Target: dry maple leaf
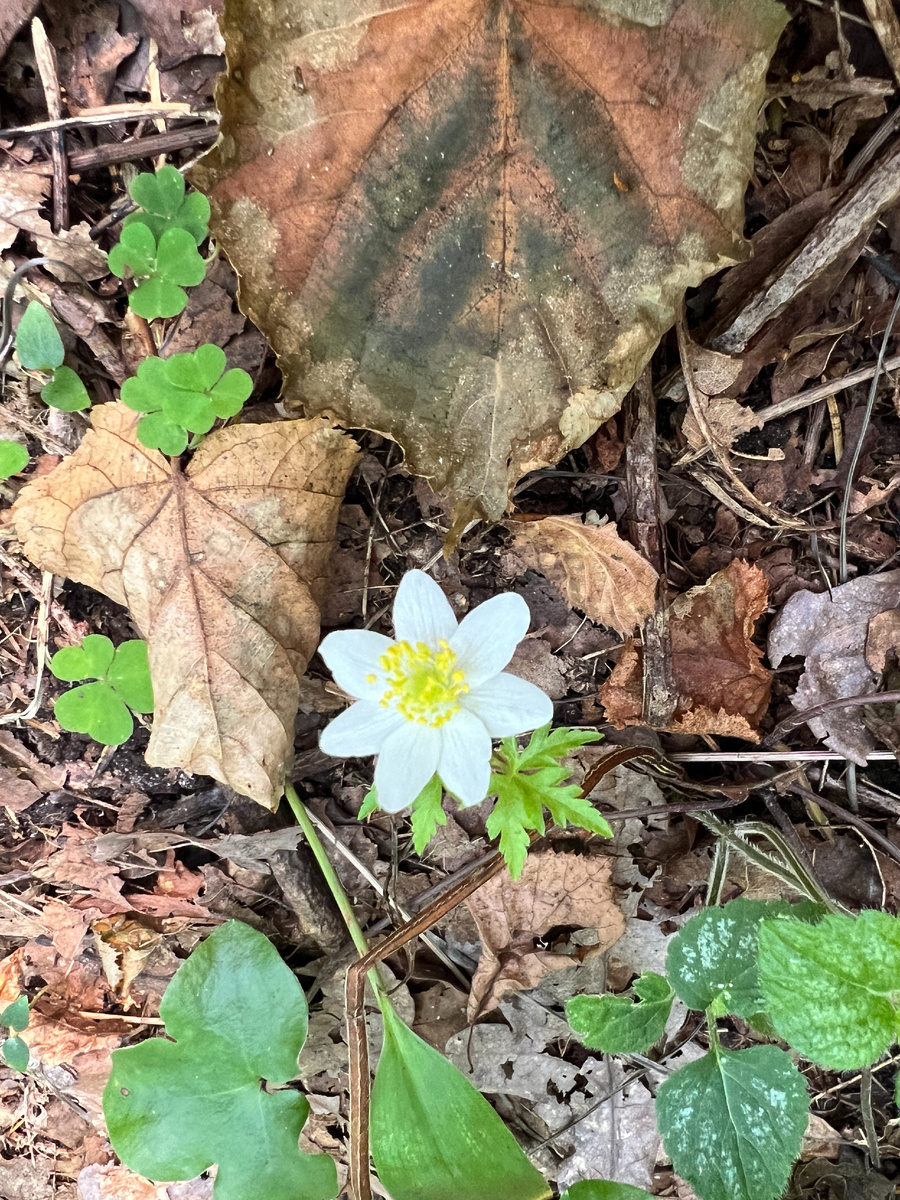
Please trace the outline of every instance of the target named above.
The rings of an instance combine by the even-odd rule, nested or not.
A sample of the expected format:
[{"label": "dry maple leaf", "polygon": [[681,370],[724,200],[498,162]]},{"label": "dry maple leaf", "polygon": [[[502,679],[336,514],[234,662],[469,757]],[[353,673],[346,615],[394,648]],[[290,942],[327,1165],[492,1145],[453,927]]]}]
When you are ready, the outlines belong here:
[{"label": "dry maple leaf", "polygon": [[278,805],[292,743],[299,692],[298,679],[315,649],[319,630],[317,594],[325,575],[340,501],[358,451],[351,439],[321,419],[228,427],[206,437],[185,472],[136,440],[139,415],[119,403],[93,407],[92,425],[78,450],[52,472],[23,488],[9,518],[31,561],[41,568],[86,584],[128,607],[148,646],[155,701],[153,728],[146,754],[147,763],[209,775],[272,809]]},{"label": "dry maple leaf", "polygon": [[545,575],[563,591],[570,605],[582,611],[590,620],[625,634],[632,633],[653,611],[658,572],[632,546],[618,535],[615,522],[598,527],[583,524],[579,517],[552,516],[515,526],[515,547],[528,565]]},{"label": "dry maple leaf", "polygon": [[511,481],[580,444],[615,412],[667,327],[684,289],[744,254],[742,206],[767,62],[788,14],[773,0],[726,4],[719,0],[429,0],[402,4],[377,0],[361,9],[353,0],[242,0],[227,7],[224,28],[230,72],[218,90],[223,138],[191,176],[211,196],[214,232],[241,275],[241,303],[278,351],[289,395],[309,411],[333,411],[346,423],[386,432],[403,446],[411,468],[450,492],[459,514],[501,515]]},{"label": "dry maple leaf", "polygon": [[[551,971],[570,967],[611,947],[625,931],[624,918],[613,897],[611,858],[560,853],[549,850],[529,852],[520,877],[514,881],[505,871],[487,882],[465,901],[476,922],[482,939],[482,952],[472,984],[468,1007],[470,1021],[493,1009],[510,992],[533,988]],[[578,956],[539,949],[535,942],[543,934],[560,926],[596,930],[596,941],[583,948]]]},{"label": "dry maple leaf", "polygon": [[[673,682],[678,695],[671,731],[732,736],[758,741],[756,729],[768,706],[772,673],[761,665],[762,652],[751,641],[755,623],[767,605],[767,583],[765,575],[756,567],[735,559],[726,569],[713,575],[707,582],[676,598],[669,610]],[[610,721],[619,728],[642,723],[642,666],[640,649],[629,641],[599,695]]]}]

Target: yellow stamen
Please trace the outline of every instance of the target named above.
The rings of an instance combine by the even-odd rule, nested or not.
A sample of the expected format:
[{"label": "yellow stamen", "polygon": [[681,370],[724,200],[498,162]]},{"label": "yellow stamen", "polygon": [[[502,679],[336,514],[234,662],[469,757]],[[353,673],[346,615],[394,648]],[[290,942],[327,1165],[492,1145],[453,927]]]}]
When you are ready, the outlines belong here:
[{"label": "yellow stamen", "polygon": [[437,728],[446,723],[460,708],[459,698],[469,691],[464,672],[456,666],[457,657],[443,638],[435,651],[421,641],[413,645],[407,641],[396,642],[379,658],[379,665],[385,673],[387,687],[380,700],[380,706],[396,708],[408,721]]}]

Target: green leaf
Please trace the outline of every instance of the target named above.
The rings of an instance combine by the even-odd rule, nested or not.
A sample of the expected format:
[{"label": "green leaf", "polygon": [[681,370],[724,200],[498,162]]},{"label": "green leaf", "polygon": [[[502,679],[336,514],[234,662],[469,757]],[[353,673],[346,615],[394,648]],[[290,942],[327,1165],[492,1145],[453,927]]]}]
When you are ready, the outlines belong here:
[{"label": "green leaf", "polygon": [[717,1016],[729,1013],[744,1017],[752,1016],[765,1008],[758,980],[757,961],[759,924],[763,919],[789,908],[785,903],[736,899],[721,907],[707,908],[689,920],[670,944],[667,956],[667,973],[677,994],[689,1008],[702,1011],[713,1005]]},{"label": "green leaf", "polygon": [[152,231],[141,222],[124,227],[119,242],[109,251],[108,264],[111,273],[123,279],[129,271],[132,276],[139,278],[152,276],[156,269],[157,241]]},{"label": "green leaf", "polygon": [[177,227],[189,231],[198,246],[207,235],[210,212],[209,202],[202,193],[196,192],[185,196],[184,178],[175,168],[167,165],[155,173],[146,173],[136,176],[129,189],[132,199],[141,206],[143,211],[131,214],[125,219],[124,226],[136,223],[143,223],[151,230],[157,240],[167,229]]},{"label": "green leaf", "polygon": [[623,996],[606,995],[594,996],[575,996],[566,1003],[566,1014],[570,1025],[586,1047],[600,1050],[607,1054],[626,1053],[643,1053],[663,1035],[674,996],[673,990],[666,978],[649,971],[633,983],[632,988],[639,1000],[635,1002]]},{"label": "green leaf", "polygon": [[185,229],[173,228],[164,232],[159,240],[157,248],[156,269],[162,279],[183,286],[193,286],[202,282],[207,266],[197,250],[194,238]]},{"label": "green leaf", "polygon": [[603,1180],[589,1180],[577,1183],[568,1189],[560,1196],[560,1200],[651,1200],[650,1195],[642,1189],[626,1184]]},{"label": "green leaf", "polygon": [[183,427],[171,421],[165,414],[153,412],[139,423],[137,434],[139,442],[148,448],[160,450],[163,454],[174,457],[183,453],[188,443],[187,433]]},{"label": "green leaf", "polygon": [[102,635],[87,635],[78,646],[68,646],[56,652],[52,657],[49,664],[51,671],[56,678],[66,682],[78,682],[89,679],[104,679],[114,659],[115,649],[110,639]]},{"label": "green leaf", "polygon": [[28,1068],[30,1054],[28,1046],[23,1039],[16,1037],[9,1037],[0,1046],[0,1055],[11,1069],[24,1073]]},{"label": "green leaf", "polygon": [[154,355],[150,355],[140,362],[136,375],[124,381],[120,391],[120,398],[125,405],[136,411],[150,413],[160,411],[168,384],[166,361]]},{"label": "green leaf", "polygon": [[53,379],[41,389],[41,397],[47,405],[66,412],[80,411],[90,407],[91,401],[84,384],[75,371],[63,365],[56,368]]},{"label": "green leaf", "polygon": [[443,787],[439,778],[434,776],[415,799],[411,807],[411,820],[414,850],[416,854],[420,855],[437,830],[437,826],[447,824],[447,816],[442,807]]},{"label": "green leaf", "polygon": [[787,917],[762,922],[759,940],[759,976],[766,1011],[779,1035],[806,1058],[839,1071],[860,1068],[874,1063],[897,1038],[900,995],[900,920],[881,911],[865,910],[856,918],[829,914],[815,927]]},{"label": "green leaf", "polygon": [[808,1097],[804,1080],[785,1052],[774,1046],[756,1046],[735,1052],[718,1049],[677,1071],[660,1085],[656,1107],[658,1127],[675,1171],[691,1184],[701,1200],[772,1200],[782,1194],[789,1177],[791,1165],[800,1151],[808,1119]]},{"label": "green leaf", "polygon": [[16,1032],[23,1030],[27,1027],[29,1020],[29,1002],[27,996],[23,995],[0,1012],[0,1024]]},{"label": "green leaf", "polygon": [[373,786],[365,797],[357,815],[357,820],[361,821],[373,813],[378,810],[377,791]]},{"label": "green leaf", "polygon": [[149,320],[158,317],[171,317],[181,312],[187,304],[187,295],[182,288],[200,283],[205,275],[205,263],[197,251],[195,238],[185,229],[174,227],[161,232],[158,243],[152,231],[143,222],[124,226],[120,241],[110,252],[108,261],[111,272],[123,278],[128,271],[136,279],[143,280],[129,296],[129,304],[133,311]]},{"label": "green leaf", "polygon": [[107,672],[107,680],[124,703],[135,712],[144,713],[152,713],[154,706],[153,693],[149,667],[147,642],[136,639],[121,643],[116,649],[112,663]]},{"label": "green leaf", "polygon": [[298,1055],[307,1035],[307,1002],[298,981],[263,934],[231,920],[217,929],[177,971],[159,1007],[170,1041],[158,1037],[113,1053],[113,1066],[102,1102],[112,1144],[120,1159],[133,1170],[152,1179],[189,1180],[217,1163],[213,1200],[323,1200],[337,1193],[336,1169],[330,1157],[301,1153],[297,1140],[310,1108],[304,1095],[293,1088],[274,1087],[296,1077]]},{"label": "green leaf", "polygon": [[29,462],[29,454],[25,446],[15,441],[0,438],[0,479],[6,479],[21,472]]},{"label": "green leaf", "polygon": [[371,1146],[378,1177],[395,1200],[542,1200],[552,1193],[489,1103],[448,1060],[413,1033],[386,1004],[384,1011],[384,1041],[371,1096]]},{"label": "green leaf", "polygon": [[17,327],[15,341],[15,349],[22,367],[28,370],[53,371],[62,364],[64,357],[64,347],[54,321],[43,304],[33,299],[28,305]]},{"label": "green leaf", "polygon": [[128,709],[105,680],[81,685],[61,695],[55,702],[54,714],[59,724],[69,731],[88,734],[96,741],[104,745],[119,745],[128,740],[133,732],[133,719]]},{"label": "green leaf", "polygon": [[203,344],[196,351],[176,354],[165,360],[167,379],[170,385],[184,390],[205,393],[215,385],[222,375],[226,367],[226,356],[221,348],[213,344]]},{"label": "green leaf", "polygon": [[188,303],[187,293],[180,287],[163,279],[157,275],[153,275],[134,289],[129,296],[129,305],[134,312],[148,320],[175,316],[182,312]]},{"label": "green leaf", "polygon": [[236,415],[253,390],[252,378],[241,369],[226,370],[226,356],[218,346],[202,345],[195,352],[177,354],[168,359],[149,357],[139,365],[137,375],[123,384],[121,394],[124,403],[135,410],[150,413],[162,411],[169,422],[196,433],[206,433],[218,417],[225,418]]}]

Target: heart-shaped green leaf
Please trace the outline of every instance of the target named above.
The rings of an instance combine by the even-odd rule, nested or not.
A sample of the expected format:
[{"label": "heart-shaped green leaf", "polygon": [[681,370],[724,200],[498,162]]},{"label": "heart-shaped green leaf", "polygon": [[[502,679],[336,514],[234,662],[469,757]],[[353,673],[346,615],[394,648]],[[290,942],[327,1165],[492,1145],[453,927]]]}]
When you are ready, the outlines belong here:
[{"label": "heart-shaped green leaf", "polygon": [[650,972],[642,975],[632,986],[638,1002],[617,995],[575,996],[566,1003],[567,1019],[586,1047],[599,1049],[608,1054],[623,1053],[643,1053],[662,1036],[675,994],[668,981],[660,975]]},{"label": "heart-shaped green leaf", "polygon": [[[217,418],[227,418],[237,414],[253,390],[252,378],[242,369],[228,369],[224,352],[215,345],[201,345],[195,352],[176,354],[166,360],[150,356],[139,365],[137,375],[123,384],[121,393],[123,402],[135,410],[149,413],[162,412],[168,422],[197,434],[203,434],[211,428]],[[153,423],[148,428],[147,436],[157,437]],[[141,432],[141,441],[150,446]],[[168,454],[182,451],[165,450]]]},{"label": "heart-shaped green leaf", "polygon": [[75,371],[63,365],[56,368],[53,379],[41,389],[41,397],[47,405],[66,412],[80,411],[90,407],[90,397],[82,381]]},{"label": "heart-shaped green leaf", "polygon": [[307,1027],[307,1003],[298,981],[265,937],[248,926],[231,920],[213,933],[178,970],[159,1007],[170,1042],[159,1037],[113,1053],[113,1069],[104,1094],[104,1111],[114,1149],[126,1166],[153,1179],[187,1180],[217,1163],[214,1200],[323,1200],[337,1193],[336,1167],[329,1157],[300,1152],[298,1136],[308,1114],[308,1101],[297,1089],[276,1087],[294,1078]]},{"label": "heart-shaped green leaf", "polygon": [[133,732],[133,721],[129,710],[108,684],[102,680],[92,683],[83,684],[61,695],[55,702],[54,715],[61,726],[69,731],[87,734],[102,745],[118,745],[128,740]]},{"label": "heart-shaped green leaf", "polygon": [[27,370],[52,371],[62,364],[64,356],[64,347],[54,321],[43,305],[37,300],[29,302],[16,330],[15,347],[21,365]]},{"label": "heart-shaped green leaf", "polygon": [[0,1043],[0,1055],[10,1068],[24,1073],[28,1068],[30,1054],[28,1046],[23,1039],[16,1037],[11,1037]]},{"label": "heart-shaped green leaf", "polygon": [[109,251],[108,264],[110,271],[118,277],[124,278],[128,272],[136,278],[147,277],[153,274],[156,268],[157,242],[153,233],[145,224],[138,223],[124,227],[119,242]]},{"label": "heart-shaped green leaf", "polygon": [[188,436],[184,427],[170,420],[168,416],[161,412],[152,412],[139,423],[137,435],[141,444],[151,449],[157,449],[167,456],[175,457],[183,453],[188,443]]},{"label": "heart-shaped green leaf", "polygon": [[0,1012],[0,1024],[16,1032],[20,1032],[27,1027],[29,1020],[29,1002],[27,996],[23,995]]},{"label": "heart-shaped green leaf", "polygon": [[78,646],[68,646],[56,652],[50,660],[50,669],[56,678],[66,682],[78,682],[90,679],[104,679],[115,657],[115,647],[110,639],[102,635],[87,635]]},{"label": "heart-shaped green leaf", "polygon": [[540,1200],[551,1195],[546,1182],[529,1161],[496,1112],[455,1066],[411,1031],[387,1005],[384,1011],[384,1041],[371,1096],[371,1148],[378,1176],[394,1200]]},{"label": "heart-shaped green leaf", "polygon": [[149,667],[147,643],[142,640],[136,639],[121,643],[116,649],[113,661],[107,672],[107,680],[127,706],[135,712],[144,713],[152,713],[154,706],[153,693]]},{"label": "heart-shaped green leaf", "polygon": [[18,442],[2,438],[0,442],[0,479],[6,479],[21,472],[29,462],[29,455],[25,446]]},{"label": "heart-shaped green leaf", "polygon": [[175,168],[167,165],[154,174],[146,173],[138,175],[132,182],[129,189],[131,197],[144,210],[129,215],[124,222],[125,227],[137,223],[145,224],[158,240],[167,229],[176,227],[187,230],[199,245],[208,234],[210,207],[206,197],[198,192],[185,196],[184,178]]}]

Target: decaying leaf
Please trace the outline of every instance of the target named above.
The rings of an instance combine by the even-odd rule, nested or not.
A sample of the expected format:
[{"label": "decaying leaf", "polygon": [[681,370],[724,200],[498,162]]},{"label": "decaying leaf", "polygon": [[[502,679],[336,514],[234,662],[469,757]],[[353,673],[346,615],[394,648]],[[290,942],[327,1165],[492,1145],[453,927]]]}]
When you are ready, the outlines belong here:
[{"label": "decaying leaf", "polygon": [[403,446],[409,466],[455,499],[459,513],[502,514],[510,482],[581,443],[614,413],[672,319],[683,289],[742,255],[742,201],[767,61],[788,14],[772,0],[723,5],[722,0],[444,0],[359,6],[350,0],[238,0],[227,8],[224,28],[230,71],[219,92],[223,138],[192,174],[213,202],[215,233],[241,275],[241,302],[279,353],[290,403],[387,433]]},{"label": "decaying leaf", "polygon": [[[468,1010],[470,1021],[496,1007],[502,997],[511,992],[535,987],[550,971],[565,968],[608,949],[624,932],[624,918],[612,896],[611,859],[545,851],[530,852],[520,877],[514,881],[505,872],[486,883],[465,902],[474,917],[482,938],[482,953],[471,989]],[[578,931],[586,928],[597,933],[576,955],[537,947],[536,943],[542,934],[562,926]]]},{"label": "decaying leaf", "polygon": [[[756,729],[768,706],[772,673],[761,665],[762,652],[751,641],[755,623],[767,605],[767,583],[765,575],[756,567],[735,559],[726,569],[713,575],[707,582],[676,598],[670,608],[669,624],[672,649],[672,674],[678,698],[670,730],[683,733],[702,733],[758,740]],[[642,723],[642,673],[641,650],[630,641],[599,695],[610,721],[619,728]]]},{"label": "decaying leaf", "polygon": [[[805,668],[791,701],[800,712],[835,699],[876,692],[878,677],[867,659],[867,637],[872,629],[871,661],[876,665],[886,658],[895,617],[884,617],[876,624],[875,619],[900,605],[900,569],[858,578],[824,593],[796,592],[784,605],[769,631],[768,654],[774,668],[788,655],[805,655]],[[859,709],[841,708],[810,721],[809,729],[829,747],[862,766],[875,743]]]},{"label": "decaying leaf", "polygon": [[752,410],[726,394],[741,374],[742,360],[703,347],[692,341],[685,327],[682,327],[680,344],[684,369],[691,372],[693,385],[689,404],[682,423],[682,431],[691,449],[702,450],[712,443],[725,449],[730,448],[735,438],[757,426],[758,418]]},{"label": "decaying leaf", "polygon": [[73,455],[22,490],[10,518],[30,560],[41,568],[86,584],[127,606],[148,645],[156,708],[146,762],[213,776],[270,808],[278,806],[298,701],[298,680],[316,647],[319,628],[317,595],[326,571],[340,500],[357,452],[352,440],[322,419],[230,427],[213,433],[199,447],[185,473],[135,439],[140,415],[117,403],[92,409],[93,428]]},{"label": "decaying leaf", "polygon": [[545,575],[563,591],[571,605],[580,610],[593,621],[624,634],[632,633],[653,612],[657,573],[632,545],[618,535],[615,523],[598,526],[585,525],[578,517],[552,516],[515,526],[515,543],[517,551],[529,566]]}]

